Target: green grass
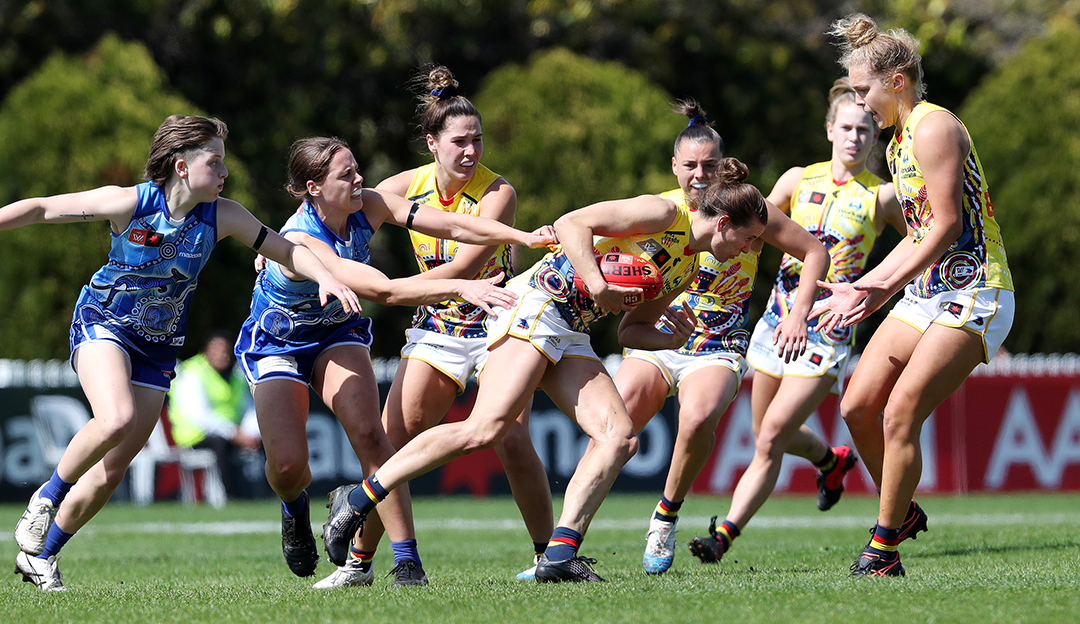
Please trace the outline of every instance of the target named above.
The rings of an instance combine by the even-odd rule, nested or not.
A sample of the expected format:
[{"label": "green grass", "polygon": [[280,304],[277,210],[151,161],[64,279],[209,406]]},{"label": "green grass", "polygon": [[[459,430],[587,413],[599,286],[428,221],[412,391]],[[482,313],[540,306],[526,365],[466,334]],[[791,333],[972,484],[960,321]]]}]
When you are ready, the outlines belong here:
[{"label": "green grass", "polygon": [[[829,622],[962,622],[966,624],[1075,621],[1080,610],[1080,497],[1074,494],[919,497],[930,518],[930,531],[900,548],[908,575],[905,579],[851,579],[846,574],[876,515],[876,500],[848,496],[829,513],[819,513],[810,497],[786,496],[771,499],[719,566],[700,565],[684,550],[687,539],[704,531],[709,515],[726,511],[729,498],[691,497],[683,509],[674,568],[662,577],[647,577],[640,568],[646,522],[656,500],[653,496],[612,496],[602,507],[581,552],[599,560],[596,570],[610,583],[546,585],[514,581],[514,574],[531,563],[531,545],[510,499],[419,498],[415,503],[420,549],[432,584],[423,588],[392,588],[383,576],[393,565],[387,542],[377,555],[375,586],[318,592],[309,588],[312,580],[292,577],[281,558],[277,506],[273,501],[232,503],[224,510],[167,503],[143,508],[111,503],[63,550],[60,566],[70,593],[46,594],[5,573],[0,621],[31,624],[50,622],[308,622],[567,622]],[[0,527],[13,527],[23,507],[0,505]],[[0,555],[11,562],[18,550],[8,528]],[[329,574],[332,565],[323,560],[316,579]],[[323,521],[321,505],[312,509],[318,525]]]}]

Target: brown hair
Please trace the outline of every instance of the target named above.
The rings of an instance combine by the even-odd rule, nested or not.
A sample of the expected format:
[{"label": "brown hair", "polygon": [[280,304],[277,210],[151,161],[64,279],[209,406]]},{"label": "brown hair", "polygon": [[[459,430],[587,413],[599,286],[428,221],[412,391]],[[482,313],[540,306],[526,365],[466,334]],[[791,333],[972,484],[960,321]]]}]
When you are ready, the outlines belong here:
[{"label": "brown hair", "polygon": [[158,128],[153,138],[143,178],[162,186],[171,176],[177,157],[186,156],[202,148],[215,137],[225,139],[229,133],[226,124],[218,119],[198,116],[187,116],[178,114],[167,117]]},{"label": "brown hair", "polygon": [[288,162],[288,170],[289,180],[285,188],[293,197],[311,202],[312,198],[308,193],[306,184],[309,180],[321,184],[327,177],[331,161],[336,154],[343,149],[350,150],[348,144],[342,139],[334,137],[310,137],[295,141],[291,147]]},{"label": "brown hair", "polygon": [[921,57],[918,53],[919,41],[904,29],[896,29],[882,32],[871,18],[860,12],[837,20],[832,25],[828,33],[840,40],[838,45],[841,52],[840,64],[847,70],[864,63],[873,75],[884,78],[896,73],[903,73],[914,87],[916,97],[922,99],[925,95]]},{"label": "brown hair", "polygon": [[480,122],[481,117],[479,112],[469,99],[457,92],[459,84],[449,69],[444,66],[434,66],[416,76],[413,80],[415,90],[419,92],[418,98],[422,101],[418,107],[418,114],[420,118],[419,127],[422,134],[437,138],[447,124],[449,119],[461,116],[475,117]]},{"label": "brown hair", "polygon": [[748,174],[748,167],[736,158],[729,157],[721,160],[716,174],[698,202],[697,211],[710,218],[715,218],[723,214],[728,216],[732,225],[740,228],[749,226],[757,222],[768,224],[768,210],[764,199],[759,190],[752,185],[743,182]]},{"label": "brown hair", "polygon": [[712,127],[712,123],[707,119],[705,111],[697,101],[691,98],[683,100],[678,100],[672,108],[674,113],[685,115],[690,120],[686,128],[681,131],[674,142],[674,154],[678,151],[680,144],[684,141],[691,141],[699,143],[709,142],[717,144],[722,156],[725,146],[721,135]]}]

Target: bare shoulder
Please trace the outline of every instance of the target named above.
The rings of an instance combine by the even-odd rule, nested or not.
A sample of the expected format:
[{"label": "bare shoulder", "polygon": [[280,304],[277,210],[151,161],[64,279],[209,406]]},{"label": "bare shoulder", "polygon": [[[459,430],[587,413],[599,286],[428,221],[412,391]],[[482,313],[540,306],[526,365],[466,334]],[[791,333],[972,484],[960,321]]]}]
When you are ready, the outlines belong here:
[{"label": "bare shoulder", "polygon": [[409,169],[389,177],[381,181],[375,188],[379,190],[386,191],[404,197],[408,190],[416,173],[417,169]]}]

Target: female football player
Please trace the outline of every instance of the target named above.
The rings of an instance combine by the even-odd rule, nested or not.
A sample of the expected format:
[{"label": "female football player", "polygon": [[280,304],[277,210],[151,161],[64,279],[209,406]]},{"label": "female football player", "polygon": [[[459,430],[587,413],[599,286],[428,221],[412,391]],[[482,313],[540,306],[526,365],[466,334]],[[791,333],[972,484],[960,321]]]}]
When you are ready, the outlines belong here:
[{"label": "female football player", "polygon": [[880,264],[852,283],[821,283],[834,293],[822,308],[824,331],[851,326],[877,310],[902,289],[903,295],[867,344],[841,402],[841,411],[862,459],[880,490],[879,512],[873,536],[852,567],[852,576],[903,576],[897,545],[926,524],[926,517],[911,501],[921,475],[920,428],[933,411],[961,385],[977,364],[989,361],[1007,336],[1014,314],[1013,286],[1003,243],[977,152],[965,127],[953,113],[925,101],[918,41],[904,30],[880,31],[872,18],[856,13],[835,22],[830,32],[840,40],[841,63],[847,70],[859,104],[882,127],[896,126],[886,157],[910,232]]},{"label": "female football player", "polygon": [[[763,198],[753,186],[743,183],[748,169],[736,159],[725,159],[694,211],[677,201],[654,195],[598,203],[567,213],[554,223],[560,245],[531,269],[510,282],[509,288],[521,296],[513,307],[500,313],[489,328],[490,353],[473,411],[466,421],[439,425],[415,437],[361,485],[344,485],[332,492],[330,516],[323,535],[329,556],[336,561],[345,557],[349,541],[367,513],[395,487],[454,458],[495,444],[504,435],[539,387],[590,436],[592,448],[579,463],[565,493],[562,514],[534,573],[537,581],[602,581],[589,566],[595,561],[576,555],[584,534],[622,466],[636,452],[637,438],[617,389],[591,347],[587,331],[591,322],[607,313],[626,311],[619,328],[619,340],[625,346],[656,350],[682,346],[695,328],[696,319],[688,306],[668,307],[697,275],[699,252],[707,250],[725,261],[749,249],[765,227],[770,215]],[[615,250],[653,260],[664,278],[656,299],[633,306],[623,298],[639,298],[644,289],[606,283],[596,257]]]},{"label": "female football player", "polygon": [[[821,243],[769,203],[768,224],[750,247],[734,257],[720,257],[703,250],[698,257],[699,269],[688,288],[674,302],[692,308],[700,323],[684,342],[664,350],[628,349],[614,380],[637,432],[663,407],[666,397],[677,394],[679,402],[678,430],[663,495],[652,515],[642,564],[647,573],[660,574],[668,570],[673,563],[677,515],[693,482],[709,458],[715,443],[715,428],[736,395],[747,367],[745,357],[748,339],[748,306],[761,250],[765,242],[806,261],[809,287],[805,295],[794,302],[795,313],[770,334],[770,346],[785,360],[801,356],[807,341],[806,315],[814,298],[816,280],[825,275],[829,265],[828,255]],[[680,187],[661,195],[693,210],[700,202],[704,190],[714,177],[722,157],[723,143],[719,134],[709,125],[703,109],[691,99],[675,109],[689,118],[689,124],[676,138],[672,166]]]},{"label": "female football player", "polygon": [[[345,313],[336,305],[320,305],[314,298],[313,284],[273,261],[268,263],[257,279],[250,314],[242,327],[236,347],[237,358],[252,388],[266,458],[266,478],[282,502],[282,547],[287,564],[298,577],[314,574],[318,554],[309,519],[309,501],[305,489],[311,482],[306,431],[310,385],[341,423],[365,471],[369,474],[394,452],[379,419],[377,384],[368,351],[373,338],[370,319]],[[443,212],[381,191],[364,189],[354,156],[341,139],[319,137],[297,140],[290,153],[288,191],[303,203],[281,230],[284,237],[310,249],[334,274],[366,300],[395,305],[429,304],[459,297],[489,312],[492,305],[510,305],[516,297],[495,285],[502,278],[497,274],[482,280],[408,278],[392,280],[367,264],[370,259],[369,241],[382,224],[391,223],[437,236],[479,244],[519,243],[538,247],[554,240],[551,236],[525,233],[492,219]],[[408,490],[403,487],[381,511],[395,541],[406,541],[412,532]]]},{"label": "female football player", "polygon": [[[857,464],[856,454],[847,446],[830,447],[803,423],[829,393],[839,394],[854,336],[854,327],[842,328],[827,334],[816,331],[812,320],[806,353],[788,363],[776,354],[772,339],[776,327],[793,313],[802,282],[802,262],[785,254],[765,313],[752,334],[746,360],[755,368],[751,399],[755,440],[755,456],[736,485],[731,506],[718,532],[714,522],[709,536],[692,539],[691,550],[704,562],[718,561],[775,488],[784,452],[809,459],[818,469],[818,508],[824,511],[834,506],[842,494],[844,475]],[[825,126],[832,148],[831,160],[788,170],[776,183],[768,199],[827,246],[832,260],[828,280],[852,282],[861,274],[875,241],[887,223],[903,233],[906,224],[892,188],[864,166],[879,132],[873,118],[858,106],[847,77],[833,83]],[[816,283],[808,282],[807,287],[816,292]],[[828,291],[820,292],[819,299],[828,295]]]},{"label": "female football player", "polygon": [[[513,225],[517,200],[515,190],[506,180],[481,164],[483,141],[480,115],[469,99],[457,92],[458,83],[448,69],[439,65],[421,75],[420,127],[434,161],[419,168],[404,171],[381,182],[377,188],[433,208],[452,213],[479,215]],[[479,374],[487,355],[486,311],[459,298],[417,308],[411,328],[407,330],[403,355],[383,409],[383,426],[392,445],[398,449],[422,431],[431,428],[442,419],[471,376]],[[553,529],[551,495],[545,469],[534,448],[529,433],[527,408],[495,447],[537,553],[541,553]],[[490,246],[470,245],[409,230],[414,253],[424,278],[484,279],[501,273],[508,278],[513,274],[510,245]],[[356,540],[346,563],[316,587],[331,587],[356,584],[370,578],[371,560],[383,532],[378,513],[368,517],[362,539]],[[396,566],[395,584],[421,584],[427,581],[417,554],[415,535],[407,534],[407,539],[392,543]],[[531,578],[532,569],[521,573],[518,578]]]},{"label": "female football player", "polygon": [[21,551],[16,557],[16,570],[44,591],[65,591],[55,555],[107,502],[158,422],[186,331],[190,302],[199,274],[217,243],[229,235],[276,261],[296,275],[312,280],[312,298],[325,305],[331,298],[345,316],[360,311],[356,295],[337,280],[307,248],[292,243],[265,227],[240,204],[220,196],[228,171],[224,162],[227,128],[220,120],[173,114],[155,132],[145,170],[147,182],[131,187],[108,186],[84,192],[22,200],[0,208],[0,229],[12,229],[35,223],[65,223],[109,220],[113,240],[108,261],[84,287],[77,302],[70,332],[71,360],[94,416],[71,440],[49,481],[37,489],[14,531]]}]

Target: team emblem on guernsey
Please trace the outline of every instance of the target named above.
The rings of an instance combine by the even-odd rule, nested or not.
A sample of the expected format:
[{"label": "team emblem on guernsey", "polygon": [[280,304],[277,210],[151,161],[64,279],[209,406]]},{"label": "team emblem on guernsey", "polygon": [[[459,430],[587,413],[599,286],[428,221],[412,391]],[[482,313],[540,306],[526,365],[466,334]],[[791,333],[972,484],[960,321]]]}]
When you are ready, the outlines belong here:
[{"label": "team emblem on guernsey", "polygon": [[982,276],[981,265],[975,255],[965,252],[958,252],[950,255],[941,262],[939,270],[940,279],[952,290],[961,290],[979,281]]},{"label": "team emblem on guernsey", "polygon": [[809,198],[809,202],[815,204],[822,204],[824,201],[826,196],[825,193],[819,191],[815,191],[811,193]]}]

